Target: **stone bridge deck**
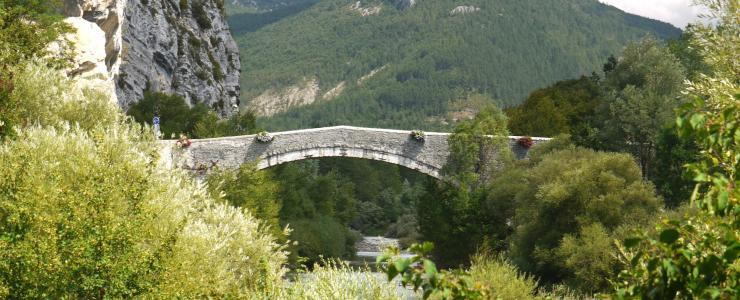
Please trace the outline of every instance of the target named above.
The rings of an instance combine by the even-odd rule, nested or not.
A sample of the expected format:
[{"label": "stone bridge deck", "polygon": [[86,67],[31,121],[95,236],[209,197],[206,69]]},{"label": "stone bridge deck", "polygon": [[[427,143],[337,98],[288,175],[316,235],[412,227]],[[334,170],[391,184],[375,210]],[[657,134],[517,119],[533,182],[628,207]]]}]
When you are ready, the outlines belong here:
[{"label": "stone bridge deck", "polygon": [[[411,138],[410,131],[341,126],[270,133],[274,140],[265,143],[257,141],[255,135],[251,135],[191,140],[191,146],[184,149],[177,148],[174,140],[162,141],[162,156],[171,164],[178,167],[199,171],[206,171],[212,167],[227,168],[236,168],[242,164],[257,161],[257,168],[262,169],[288,162],[312,158],[333,157],[345,157],[369,159],[397,164],[440,179],[441,168],[446,164],[449,153],[447,140],[450,133],[427,132],[424,142]],[[511,136],[508,141],[513,151],[518,158],[526,157],[527,150],[517,144],[518,136]],[[550,139],[546,138],[532,138],[535,144]]]}]

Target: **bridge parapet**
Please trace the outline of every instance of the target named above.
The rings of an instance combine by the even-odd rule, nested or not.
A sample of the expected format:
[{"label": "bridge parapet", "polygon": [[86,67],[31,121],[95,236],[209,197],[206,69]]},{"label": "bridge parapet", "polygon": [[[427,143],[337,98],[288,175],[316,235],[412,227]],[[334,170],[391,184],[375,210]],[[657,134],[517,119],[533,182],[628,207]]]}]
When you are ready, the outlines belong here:
[{"label": "bridge parapet", "polygon": [[[440,179],[441,168],[446,164],[449,154],[448,139],[449,133],[427,132],[423,142],[411,138],[410,131],[343,126],[328,127],[271,133],[274,139],[270,142],[259,142],[254,135],[192,140],[192,145],[184,149],[176,149],[173,141],[162,141],[163,146],[162,155],[169,164],[177,167],[199,171],[206,171],[212,167],[227,168],[236,168],[242,164],[257,161],[257,168],[262,169],[288,162],[312,158],[331,157],[347,157],[369,159],[397,164]],[[518,158],[526,157],[527,149],[517,145],[516,141],[521,137],[509,137],[509,143]],[[550,139],[544,138],[532,138],[535,144]]]}]

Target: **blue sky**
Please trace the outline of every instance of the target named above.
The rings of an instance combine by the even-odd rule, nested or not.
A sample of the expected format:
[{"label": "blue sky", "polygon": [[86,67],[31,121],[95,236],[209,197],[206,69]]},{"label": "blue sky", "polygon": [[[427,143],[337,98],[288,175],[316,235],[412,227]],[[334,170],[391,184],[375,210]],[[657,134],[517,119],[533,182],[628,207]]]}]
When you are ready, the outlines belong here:
[{"label": "blue sky", "polygon": [[692,6],[693,0],[599,0],[600,2],[608,4],[630,13],[663,21],[673,24],[675,26],[683,29],[689,23],[697,20],[697,16],[702,10],[700,7]]}]

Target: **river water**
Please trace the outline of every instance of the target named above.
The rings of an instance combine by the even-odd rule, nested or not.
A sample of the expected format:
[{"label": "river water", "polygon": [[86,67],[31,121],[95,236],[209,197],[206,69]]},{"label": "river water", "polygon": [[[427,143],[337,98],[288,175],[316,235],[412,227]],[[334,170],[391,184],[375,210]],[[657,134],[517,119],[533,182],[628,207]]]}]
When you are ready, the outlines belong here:
[{"label": "river water", "polygon": [[[376,258],[381,255],[384,249],[391,247],[398,247],[399,244],[397,239],[388,238],[376,236],[364,236],[356,245],[357,251],[355,259],[347,262],[352,266],[362,266],[366,265],[375,270]],[[412,256],[409,252],[402,251],[401,256],[406,257],[410,257]]]},{"label": "river water", "polygon": [[[376,263],[377,257],[381,255],[384,249],[391,246],[396,247],[400,246],[397,239],[381,237],[364,236],[356,245],[357,251],[356,258],[347,262],[351,266],[362,267],[367,266],[372,270],[376,270]],[[397,292],[400,298],[405,300],[416,299],[420,299],[419,295],[413,292],[410,287],[402,287],[399,278],[397,278],[393,281],[399,286]],[[385,274],[373,271],[373,273],[377,275],[378,280],[384,281],[386,278]],[[412,255],[405,251],[401,251],[401,257],[411,257]]]}]

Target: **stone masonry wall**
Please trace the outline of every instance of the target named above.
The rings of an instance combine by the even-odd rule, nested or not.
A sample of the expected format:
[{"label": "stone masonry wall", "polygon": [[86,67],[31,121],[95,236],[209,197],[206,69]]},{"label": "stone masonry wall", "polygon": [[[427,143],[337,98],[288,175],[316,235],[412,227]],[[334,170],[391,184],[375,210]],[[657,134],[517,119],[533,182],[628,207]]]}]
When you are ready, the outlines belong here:
[{"label": "stone masonry wall", "polygon": [[[190,147],[183,149],[177,148],[174,141],[162,141],[162,155],[166,162],[172,166],[204,172],[214,167],[225,168],[236,168],[242,164],[257,161],[257,168],[261,169],[288,162],[311,158],[330,157],[348,157],[369,159],[397,164],[440,179],[441,168],[446,164],[449,153],[447,141],[450,133],[441,133],[427,132],[424,143],[411,138],[410,131],[367,128],[345,126],[330,127],[273,133],[274,141],[266,143],[258,142],[253,135],[209,139],[193,140]],[[513,151],[518,159],[526,157],[527,150],[515,143],[521,137],[513,136],[508,138]],[[534,144],[549,140],[545,138],[533,138]]]}]

